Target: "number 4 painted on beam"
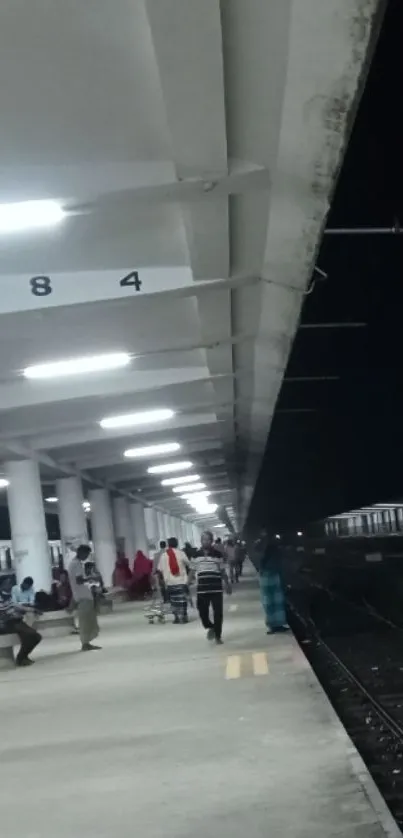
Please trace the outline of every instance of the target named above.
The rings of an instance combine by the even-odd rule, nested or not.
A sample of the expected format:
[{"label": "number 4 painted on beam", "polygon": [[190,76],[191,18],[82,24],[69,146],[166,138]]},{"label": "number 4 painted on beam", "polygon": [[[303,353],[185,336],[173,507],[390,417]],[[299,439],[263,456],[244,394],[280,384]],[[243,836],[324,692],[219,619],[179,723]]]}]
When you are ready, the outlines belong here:
[{"label": "number 4 painted on beam", "polygon": [[141,290],[142,282],[139,278],[138,271],[133,271],[120,281],[120,286],[123,287],[133,286],[138,293]]}]

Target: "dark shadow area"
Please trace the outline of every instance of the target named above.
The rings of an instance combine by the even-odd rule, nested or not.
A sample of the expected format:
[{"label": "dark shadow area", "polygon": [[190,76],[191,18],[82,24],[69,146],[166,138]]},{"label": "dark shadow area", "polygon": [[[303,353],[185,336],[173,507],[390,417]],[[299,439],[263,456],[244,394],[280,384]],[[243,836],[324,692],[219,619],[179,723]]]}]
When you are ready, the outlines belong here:
[{"label": "dark shadow area", "polygon": [[[330,235],[325,233],[317,259],[317,266],[327,274],[327,279],[316,278],[314,290],[305,300],[300,326],[292,350],[250,510],[248,528],[251,533],[269,518],[276,531],[293,531],[327,515],[403,495],[403,387],[402,383],[403,263],[403,235]],[[403,130],[401,86],[403,75],[403,52],[400,45],[403,29],[403,4],[398,0],[390,0],[328,219],[327,228],[388,227],[403,222]],[[325,328],[318,324],[351,324]]]}]

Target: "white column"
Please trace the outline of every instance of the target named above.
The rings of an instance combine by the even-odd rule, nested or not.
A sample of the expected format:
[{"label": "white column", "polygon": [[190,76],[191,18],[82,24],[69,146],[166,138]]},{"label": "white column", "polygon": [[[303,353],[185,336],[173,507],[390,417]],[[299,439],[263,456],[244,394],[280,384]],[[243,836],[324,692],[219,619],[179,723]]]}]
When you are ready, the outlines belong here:
[{"label": "white column", "polygon": [[169,537],[178,537],[177,532],[176,520],[173,516],[167,515],[167,530],[169,534],[168,538]]},{"label": "white column", "polygon": [[163,514],[164,522],[164,526],[165,530],[166,538],[167,539],[171,537],[175,534],[173,530],[171,517],[167,514]]},{"label": "white column", "polygon": [[182,537],[180,523],[179,519],[175,517],[171,517],[170,521],[171,521],[172,528],[173,532],[173,535],[177,538],[179,546],[183,546],[181,542],[182,542]]},{"label": "white column", "polygon": [[119,548],[123,549],[126,558],[132,563],[134,559],[135,552],[134,547],[133,531],[131,519],[128,498],[120,496],[113,499],[113,516],[115,529],[115,533]]},{"label": "white column", "polygon": [[181,546],[184,546],[185,542],[188,540],[187,537],[186,525],[184,521],[180,519],[180,528],[181,542]]},{"label": "white column", "polygon": [[91,520],[94,549],[94,553],[96,565],[102,576],[106,587],[112,586],[112,575],[116,559],[116,548],[113,525],[110,497],[108,490],[100,488],[89,491],[89,498],[91,506]]},{"label": "white column", "polygon": [[166,540],[167,536],[165,522],[165,516],[161,511],[157,510],[156,513],[157,517],[158,535],[158,542],[156,546],[158,547],[160,540]]},{"label": "white column", "polygon": [[200,543],[200,533],[198,528],[197,528],[194,524],[192,528],[193,532],[193,538],[192,542],[194,546],[198,547]]},{"label": "white column", "polygon": [[134,552],[141,549],[147,556],[148,550],[148,545],[145,520],[145,511],[142,505],[134,502],[130,502],[129,505],[131,519],[134,539]]},{"label": "white column", "polygon": [[89,540],[88,535],[87,522],[85,512],[83,506],[84,499],[81,479],[77,476],[65,478],[61,478],[56,481],[56,489],[58,500],[59,518],[63,555],[67,559],[69,550],[75,549],[81,544],[87,544]]},{"label": "white column", "polygon": [[8,504],[11,528],[13,553],[18,584],[27,576],[31,576],[34,580],[35,589],[50,592],[52,581],[52,571],[41,485],[39,467],[36,462],[29,460],[12,461],[5,464],[6,476],[10,483],[8,487]]},{"label": "white column", "polygon": [[145,521],[147,538],[148,546],[148,550],[156,549],[158,545],[159,540],[158,535],[158,527],[156,510],[152,507],[145,507]]}]

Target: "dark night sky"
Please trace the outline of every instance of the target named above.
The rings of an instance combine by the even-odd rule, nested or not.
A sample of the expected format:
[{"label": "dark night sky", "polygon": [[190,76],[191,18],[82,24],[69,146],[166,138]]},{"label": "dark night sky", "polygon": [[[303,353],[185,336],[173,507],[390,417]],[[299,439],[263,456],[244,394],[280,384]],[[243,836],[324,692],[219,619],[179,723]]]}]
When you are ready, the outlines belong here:
[{"label": "dark night sky", "polygon": [[[317,282],[313,294],[306,298],[301,323],[348,321],[365,322],[365,328],[313,330],[300,329],[295,340],[286,376],[338,376],[338,381],[300,383],[284,382],[247,524],[251,530],[267,522],[281,530],[294,530],[326,515],[365,504],[403,496],[403,236],[338,237],[324,237],[317,263],[328,275],[327,282]],[[328,219],[328,227],[393,226],[396,218],[403,224],[403,188],[402,165],[403,131],[402,83],[403,79],[403,3],[399,0],[390,0]],[[291,408],[310,412],[288,413]]]}]

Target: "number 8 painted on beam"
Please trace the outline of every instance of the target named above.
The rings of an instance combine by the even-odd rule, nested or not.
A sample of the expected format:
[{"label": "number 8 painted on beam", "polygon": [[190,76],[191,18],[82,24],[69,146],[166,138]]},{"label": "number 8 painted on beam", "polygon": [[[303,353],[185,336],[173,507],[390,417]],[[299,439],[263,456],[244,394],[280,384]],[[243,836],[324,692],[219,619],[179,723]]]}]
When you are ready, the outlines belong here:
[{"label": "number 8 painted on beam", "polygon": [[52,293],[51,279],[47,276],[35,276],[30,281],[31,289],[31,293],[36,296],[47,296]]}]

